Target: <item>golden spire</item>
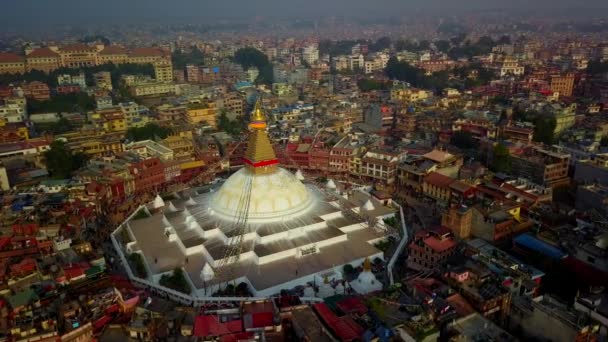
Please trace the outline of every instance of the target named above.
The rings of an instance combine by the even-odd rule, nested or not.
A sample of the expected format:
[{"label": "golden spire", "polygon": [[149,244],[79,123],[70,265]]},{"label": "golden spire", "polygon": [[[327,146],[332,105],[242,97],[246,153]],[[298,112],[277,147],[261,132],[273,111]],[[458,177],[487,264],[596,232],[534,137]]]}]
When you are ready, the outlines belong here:
[{"label": "golden spire", "polygon": [[262,108],[261,99],[258,99],[253,110],[249,127],[251,131],[247,149],[244,160],[249,170],[257,174],[262,173],[269,173],[275,171],[278,163],[277,159],[269,138],[266,132],[266,119]]},{"label": "golden spire", "polygon": [[366,258],[363,265],[363,270],[367,272],[371,272],[372,268],[371,267],[371,263],[368,257],[366,257]]},{"label": "golden spire", "polygon": [[262,109],[262,100],[260,96],[256,101],[255,106],[253,112],[252,111],[251,123],[261,122],[265,122],[266,120],[265,116]]}]

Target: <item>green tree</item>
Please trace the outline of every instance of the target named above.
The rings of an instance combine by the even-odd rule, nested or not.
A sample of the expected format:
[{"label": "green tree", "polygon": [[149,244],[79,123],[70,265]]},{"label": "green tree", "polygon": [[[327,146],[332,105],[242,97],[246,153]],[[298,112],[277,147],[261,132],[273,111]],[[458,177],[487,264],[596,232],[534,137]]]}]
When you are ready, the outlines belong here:
[{"label": "green tree", "polygon": [[391,40],[390,38],[385,36],[380,38],[371,44],[369,46],[369,51],[372,52],[376,52],[391,48]]},{"label": "green tree", "polygon": [[347,265],[344,265],[343,270],[346,275],[352,275],[354,272],[355,271],[353,266],[349,264],[345,264]]},{"label": "green tree", "polygon": [[533,140],[537,142],[541,142],[550,145],[554,143],[554,133],[556,126],[556,118],[540,115],[534,120],[534,129]]},{"label": "green tree", "polygon": [[371,79],[363,78],[357,81],[357,83],[358,87],[361,91],[366,92],[374,90],[387,90],[389,87],[390,83],[375,80]]},{"label": "green tree", "polygon": [[477,147],[478,145],[477,141],[475,140],[471,134],[471,133],[464,131],[457,131],[452,135],[451,140],[451,144],[457,147],[464,149],[472,149]]},{"label": "green tree", "polygon": [[52,142],[49,149],[44,154],[47,170],[52,177],[56,179],[66,179],[70,178],[73,171],[77,170],[88,162],[88,157],[82,153],[72,153],[63,141],[57,140]]},{"label": "green tree", "polygon": [[189,294],[191,291],[190,287],[182,269],[178,267],[173,270],[172,274],[164,274],[161,278],[159,282],[162,285],[183,293]]},{"label": "green tree", "polygon": [[438,51],[443,52],[448,52],[451,46],[450,42],[446,40],[440,40],[434,43]]},{"label": "green tree", "polygon": [[589,61],[586,71],[590,74],[593,75],[608,73],[608,61],[604,61],[604,62],[597,60],[596,60]]},{"label": "green tree", "polygon": [[259,74],[256,80],[256,83],[271,84],[273,81],[273,68],[272,64],[268,60],[267,56],[260,51],[254,48],[249,47],[239,49],[235,52],[234,61],[242,66],[246,70],[252,67],[256,67],[259,71]]},{"label": "green tree", "polygon": [[511,158],[510,153],[507,147],[501,143],[498,143],[493,150],[492,163],[490,166],[491,169],[496,172],[507,173],[511,170]]},{"label": "green tree", "polygon": [[200,65],[204,63],[205,56],[203,52],[196,47],[192,47],[191,51],[183,52],[177,49],[172,55],[172,62],[175,69],[184,69],[186,65],[192,64],[195,65]]},{"label": "green tree", "polygon": [[127,139],[132,141],[153,140],[157,138],[164,139],[170,134],[170,130],[168,128],[160,126],[154,123],[149,123],[142,127],[132,127],[128,129],[126,135]]}]

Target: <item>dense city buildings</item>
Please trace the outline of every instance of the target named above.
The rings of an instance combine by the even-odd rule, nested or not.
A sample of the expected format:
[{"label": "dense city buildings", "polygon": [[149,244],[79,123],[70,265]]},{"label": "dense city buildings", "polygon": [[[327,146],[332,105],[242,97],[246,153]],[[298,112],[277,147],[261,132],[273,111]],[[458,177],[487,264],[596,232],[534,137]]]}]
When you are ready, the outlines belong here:
[{"label": "dense city buildings", "polygon": [[201,24],[152,22],[78,31],[76,21],[37,36],[33,30],[0,35],[0,341],[529,341],[605,341],[608,335],[608,52],[605,22],[599,19],[530,14],[526,17],[503,10],[468,14],[395,16],[391,21],[320,16],[309,21],[264,17],[212,19]]}]

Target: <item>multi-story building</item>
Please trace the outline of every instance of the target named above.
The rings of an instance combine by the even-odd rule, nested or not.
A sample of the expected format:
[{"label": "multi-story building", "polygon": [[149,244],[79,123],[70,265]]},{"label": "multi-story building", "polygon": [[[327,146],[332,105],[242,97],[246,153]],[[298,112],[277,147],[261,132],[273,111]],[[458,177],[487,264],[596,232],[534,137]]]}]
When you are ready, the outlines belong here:
[{"label": "multi-story building", "polygon": [[384,130],[392,128],[395,120],[395,111],[393,107],[387,106],[381,106],[376,104],[372,104],[365,112],[364,117],[364,122],[369,125],[376,130]]},{"label": "multi-story building", "polygon": [[74,152],[81,152],[86,154],[90,157],[101,157],[109,155],[114,155],[123,152],[123,145],[121,141],[125,134],[121,132],[113,133],[108,133],[98,130],[80,130],[82,131],[63,134],[59,136],[67,140],[67,145],[70,150]]},{"label": "multi-story building", "polygon": [[214,101],[200,101],[189,103],[187,106],[186,116],[189,122],[193,124],[197,124],[203,122],[203,121],[212,127],[217,127],[217,112],[216,105]]},{"label": "multi-story building", "polygon": [[562,96],[568,97],[572,96],[574,87],[575,75],[572,73],[568,73],[564,75],[553,75],[551,78],[551,91],[559,93],[560,98]]},{"label": "multi-story building", "polygon": [[359,175],[373,180],[377,188],[382,188],[382,185],[386,186],[390,186],[395,183],[397,172],[397,167],[400,160],[399,156],[395,153],[373,150],[365,153],[361,158]]},{"label": "multi-story building", "polygon": [[45,47],[43,48],[35,49],[25,56],[26,62],[26,71],[39,70],[48,73],[57,69],[62,65],[62,61],[61,57],[58,52],[53,49]]},{"label": "multi-story building", "polygon": [[608,154],[597,154],[594,159],[590,159],[580,160],[576,162],[575,167],[574,180],[580,184],[587,184],[596,183],[604,185],[608,185]]},{"label": "multi-story building", "polygon": [[434,269],[436,266],[441,264],[456,251],[457,243],[449,229],[445,227],[438,227],[431,230],[424,230],[417,232],[408,247],[408,252],[407,267],[416,270]]},{"label": "multi-story building", "polygon": [[159,121],[174,122],[183,122],[186,118],[187,107],[180,105],[179,106],[167,104],[160,105],[156,110]]},{"label": "multi-story building", "polygon": [[442,204],[446,205],[450,200],[452,192],[450,185],[456,180],[437,172],[432,172],[426,176],[422,184],[422,190],[425,195],[437,201]]},{"label": "multi-story building", "polygon": [[507,58],[503,63],[500,70],[500,76],[503,77],[509,75],[518,76],[523,75],[525,69],[524,66],[521,66],[518,61],[512,58]]},{"label": "multi-story building", "polygon": [[116,45],[109,45],[99,52],[97,59],[99,64],[103,64],[112,63],[117,65],[120,64],[127,63],[129,54],[126,48]]},{"label": "multi-story building", "polygon": [[242,96],[238,93],[234,92],[231,92],[226,94],[217,100],[217,105],[218,109],[224,109],[229,117],[229,118],[233,119],[237,117],[242,116],[244,111],[245,102]]},{"label": "multi-story building", "polygon": [[152,96],[160,96],[170,94],[174,94],[176,91],[175,85],[170,83],[150,82],[141,82],[143,83],[136,84],[130,87],[131,94],[137,97]]},{"label": "multi-story building", "polygon": [[155,78],[157,82],[162,82],[169,83],[173,81],[173,67],[171,62],[166,60],[161,60],[154,63],[154,68]]},{"label": "multi-story building", "polygon": [[541,148],[536,146],[526,148],[520,153],[511,155],[512,172],[519,177],[527,178],[535,183],[551,187],[568,183],[568,171],[570,160],[570,155]]},{"label": "multi-story building", "polygon": [[144,141],[133,142],[125,144],[124,149],[125,151],[134,153],[138,155],[143,159],[154,158],[154,157],[158,158],[164,162],[169,161],[174,159],[174,154],[173,150],[161,144],[151,140],[142,140]]},{"label": "multi-story building", "polygon": [[532,128],[515,126],[511,125],[506,125],[501,128],[501,134],[503,139],[521,143],[525,144],[529,144],[532,142],[534,130]]},{"label": "multi-story building", "polygon": [[110,108],[96,111],[90,114],[89,118],[97,128],[104,131],[109,133],[114,132],[123,132],[127,130],[127,121],[124,114],[120,108]]},{"label": "multi-story building", "polygon": [[31,99],[38,101],[45,101],[50,99],[50,89],[47,84],[37,81],[33,81],[23,86],[23,93],[26,98]]},{"label": "multi-story building", "polygon": [[200,81],[200,67],[197,65],[188,64],[190,65],[186,65],[185,69],[186,71],[186,78],[187,82],[192,83],[199,83]]},{"label": "multi-story building", "polygon": [[161,141],[162,145],[170,149],[173,153],[174,160],[183,162],[188,161],[194,160],[194,145],[191,133],[189,132],[182,132],[181,134],[169,136]]},{"label": "multi-story building", "polygon": [[59,54],[61,58],[61,66],[72,68],[87,67],[98,65],[97,55],[99,51],[98,51],[97,47],[91,46],[84,44],[73,44],[71,45],[65,46],[59,49]]},{"label": "multi-story building", "polygon": [[472,218],[473,216],[472,210],[469,208],[464,206],[452,205],[447,211],[442,214],[441,222],[442,226],[449,228],[453,232],[454,236],[460,239],[468,239],[471,235]]},{"label": "multi-story building", "polygon": [[25,69],[25,61],[24,57],[11,53],[0,53],[0,74],[19,74],[24,73]]},{"label": "multi-story building", "polygon": [[114,89],[113,88],[112,84],[111,73],[106,71],[103,71],[93,74],[94,82],[95,82],[95,86],[101,89],[110,90]]},{"label": "multi-story building", "polygon": [[363,70],[365,66],[364,63],[365,62],[364,57],[362,54],[356,54],[348,56],[349,69],[352,70]]},{"label": "multi-story building", "polygon": [[126,122],[128,127],[141,127],[148,123],[147,116],[142,115],[142,107],[138,104],[134,102],[124,102],[119,104],[120,109],[124,115]]},{"label": "multi-story building", "polygon": [[134,177],[136,193],[144,193],[151,190],[159,188],[165,181],[165,165],[157,158],[149,158],[141,161],[133,162],[129,165],[130,174]]},{"label": "multi-story building", "polygon": [[307,64],[312,65],[316,63],[319,59],[319,51],[317,46],[315,45],[309,45],[304,48],[302,52],[302,60],[306,62]]},{"label": "multi-story building", "polygon": [[3,105],[0,105],[0,120],[4,120],[8,123],[16,123],[23,122],[26,118],[27,113],[26,100],[25,98],[8,98],[4,100]]}]

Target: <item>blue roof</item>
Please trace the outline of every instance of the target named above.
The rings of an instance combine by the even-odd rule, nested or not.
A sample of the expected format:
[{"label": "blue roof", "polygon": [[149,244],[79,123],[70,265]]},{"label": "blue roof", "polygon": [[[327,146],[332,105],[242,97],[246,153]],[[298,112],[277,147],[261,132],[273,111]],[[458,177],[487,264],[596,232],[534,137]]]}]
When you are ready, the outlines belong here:
[{"label": "blue roof", "polygon": [[554,259],[563,259],[568,255],[559,249],[534,237],[528,233],[526,233],[516,237],[513,241],[515,243],[523,246]]}]

